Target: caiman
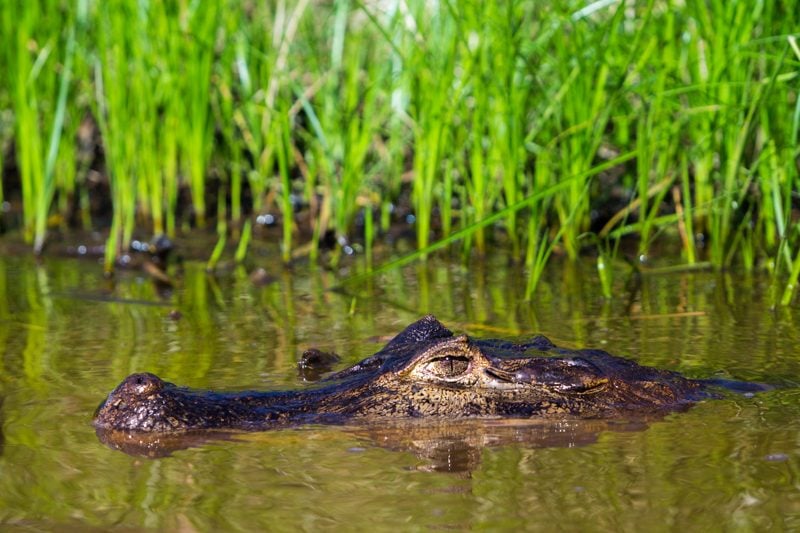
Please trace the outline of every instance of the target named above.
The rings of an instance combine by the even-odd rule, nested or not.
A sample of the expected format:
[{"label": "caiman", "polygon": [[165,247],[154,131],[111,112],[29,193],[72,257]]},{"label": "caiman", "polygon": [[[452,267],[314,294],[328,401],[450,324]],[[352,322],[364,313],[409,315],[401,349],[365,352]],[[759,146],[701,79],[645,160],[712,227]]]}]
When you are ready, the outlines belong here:
[{"label": "caiman", "polygon": [[407,327],[373,356],[319,381],[315,386],[297,390],[279,391],[215,392],[179,387],[147,372],[130,375],[110,393],[94,414],[94,425],[99,429],[136,432],[173,433],[197,430],[261,430],[307,423],[342,423],[361,420],[416,418],[458,419],[484,417],[528,419],[609,419],[660,413],[680,409],[712,395],[704,381],[688,379],[675,372],[651,368],[595,349],[573,350],[559,348],[542,335],[522,342],[472,338],[454,334],[432,316],[427,316]]}]

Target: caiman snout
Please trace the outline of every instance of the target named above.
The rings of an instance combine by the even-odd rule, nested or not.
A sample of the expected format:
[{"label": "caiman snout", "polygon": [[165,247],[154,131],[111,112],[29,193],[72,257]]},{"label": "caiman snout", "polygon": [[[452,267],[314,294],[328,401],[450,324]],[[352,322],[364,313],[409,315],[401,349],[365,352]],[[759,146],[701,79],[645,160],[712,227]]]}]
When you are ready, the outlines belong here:
[{"label": "caiman snout", "polygon": [[135,410],[136,405],[153,400],[159,392],[163,390],[167,383],[157,376],[151,373],[138,373],[130,375],[119,384],[96,409],[93,418],[94,425],[100,427],[111,424],[127,410]]}]

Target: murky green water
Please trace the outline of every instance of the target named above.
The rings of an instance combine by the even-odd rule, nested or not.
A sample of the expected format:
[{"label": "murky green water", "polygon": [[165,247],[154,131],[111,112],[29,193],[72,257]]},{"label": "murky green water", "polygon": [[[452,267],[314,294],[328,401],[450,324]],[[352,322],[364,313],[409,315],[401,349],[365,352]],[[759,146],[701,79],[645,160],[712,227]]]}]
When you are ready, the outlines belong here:
[{"label": "murky green water", "polygon": [[[380,277],[351,296],[328,290],[337,280],[325,270],[275,271],[275,282],[256,288],[244,272],[234,271],[214,280],[198,265],[188,264],[179,285],[164,299],[141,273],[122,273],[114,287],[101,279],[99,266],[86,261],[48,259],[39,267],[32,260],[0,258],[0,528],[51,530],[99,528],[177,530],[361,530],[472,529],[681,531],[800,529],[800,393],[794,385],[800,373],[800,322],[796,308],[772,312],[767,305],[768,280],[701,273],[644,277],[640,286],[619,286],[620,298],[610,304],[601,299],[590,268],[552,268],[534,304],[523,302],[523,277],[501,261],[468,269],[434,262]],[[217,441],[155,459],[131,456],[100,444],[89,421],[95,407],[122,378],[134,371],[152,371],[176,383],[200,387],[237,389],[300,386],[294,363],[309,346],[339,352],[348,364],[376,351],[385,338],[430,311],[456,331],[485,336],[511,336],[539,332],[568,347],[593,346],[696,377],[723,376],[782,385],[773,392],[706,402],[645,427],[591,423],[522,427],[489,424],[383,429],[312,427],[253,434],[235,441]],[[173,309],[183,313],[178,321],[169,317]]]}]

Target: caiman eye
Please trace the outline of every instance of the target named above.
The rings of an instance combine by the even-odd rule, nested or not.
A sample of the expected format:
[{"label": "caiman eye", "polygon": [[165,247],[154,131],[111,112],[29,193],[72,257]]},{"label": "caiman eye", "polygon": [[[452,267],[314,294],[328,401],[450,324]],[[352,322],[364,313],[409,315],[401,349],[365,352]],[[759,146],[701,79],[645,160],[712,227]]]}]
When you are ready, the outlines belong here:
[{"label": "caiman eye", "polygon": [[461,356],[444,356],[432,360],[425,364],[424,369],[427,373],[440,378],[455,378],[467,372],[470,362],[469,358]]}]

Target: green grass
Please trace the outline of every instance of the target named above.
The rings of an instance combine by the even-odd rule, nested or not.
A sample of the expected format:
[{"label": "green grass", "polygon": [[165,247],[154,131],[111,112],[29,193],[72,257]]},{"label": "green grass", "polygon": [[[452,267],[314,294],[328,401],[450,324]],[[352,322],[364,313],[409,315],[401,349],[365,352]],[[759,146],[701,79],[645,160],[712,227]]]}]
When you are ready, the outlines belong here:
[{"label": "green grass", "polygon": [[[282,223],[281,244],[284,261],[301,254],[336,264],[355,241],[363,241],[370,269],[374,246],[391,227],[393,210],[411,207],[418,250],[402,260],[420,259],[444,246],[469,256],[489,253],[491,246],[505,246],[527,266],[526,294],[531,297],[552,253],[562,253],[574,259],[589,250],[597,254],[599,273],[610,296],[622,237],[636,236],[640,259],[651,258],[663,238],[681,243],[681,261],[688,265],[707,260],[716,268],[769,269],[790,304],[800,266],[800,233],[795,226],[799,147],[800,16],[791,1],[749,2],[742,0],[615,2],[420,2],[247,3],[231,0],[204,2],[72,2],[49,0],[31,4],[14,0],[2,12],[0,103],[10,108],[14,126],[0,123],[0,146],[16,148],[12,157],[3,153],[2,198],[22,204],[22,234],[40,251],[50,222],[64,221],[76,210],[83,225],[109,231],[107,269],[136,233],[177,233],[214,222],[220,237],[211,264],[225,254],[245,261],[248,242],[261,236],[254,225],[257,215],[271,213]],[[109,228],[93,217],[89,171],[107,179],[114,213]],[[100,128],[103,159],[90,168],[76,141],[78,127],[89,117]],[[338,244],[333,253],[322,253],[321,242],[331,233]],[[310,243],[299,230],[297,212],[309,219]]]}]

